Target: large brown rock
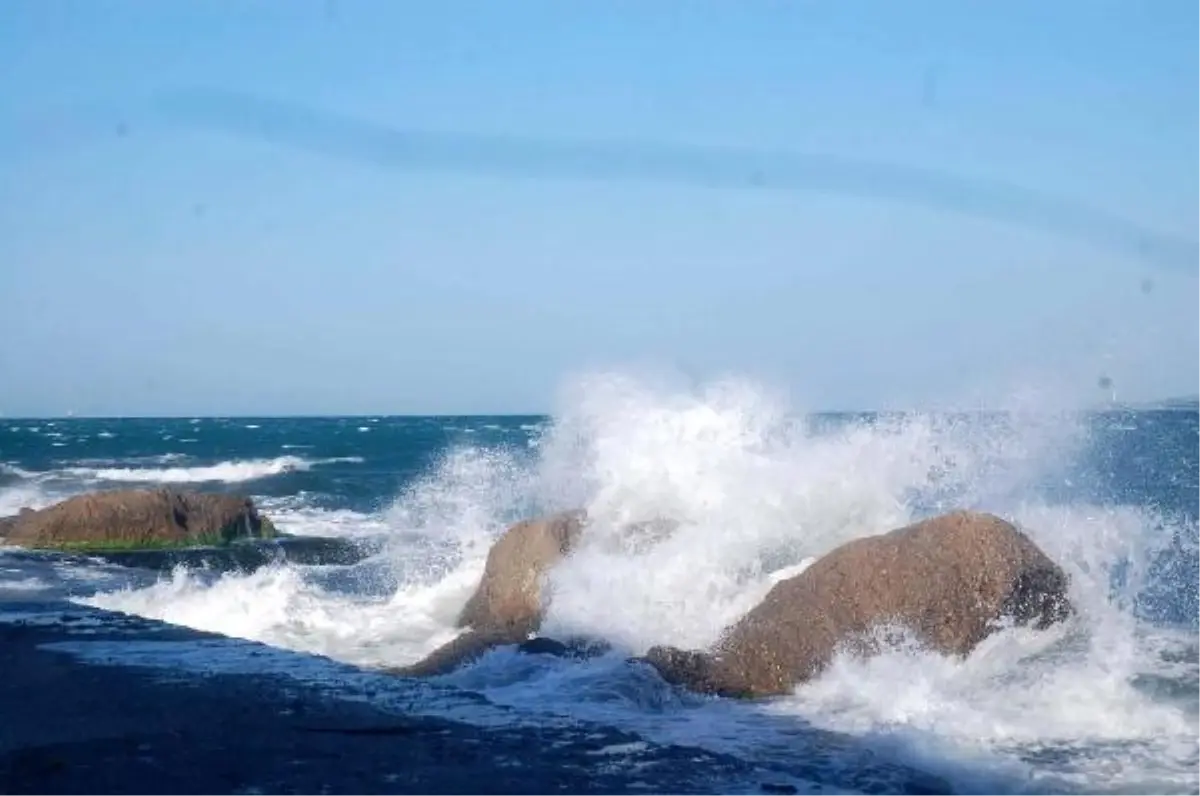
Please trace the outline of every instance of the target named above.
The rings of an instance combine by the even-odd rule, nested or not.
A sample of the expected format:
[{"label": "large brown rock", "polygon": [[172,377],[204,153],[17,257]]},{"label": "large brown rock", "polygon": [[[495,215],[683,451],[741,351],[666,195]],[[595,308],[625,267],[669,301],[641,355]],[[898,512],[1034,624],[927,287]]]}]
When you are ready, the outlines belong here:
[{"label": "large brown rock", "polygon": [[507,529],[490,549],[480,584],[460,613],[456,624],[467,631],[415,665],[391,670],[395,673],[418,676],[443,673],[474,659],[496,646],[523,642],[540,627],[545,607],[542,589],[545,574],[571,550],[580,536],[585,518],[584,511],[573,511],[521,522]]},{"label": "large brown rock", "polygon": [[711,652],[684,651],[666,647],[653,647],[645,657],[667,680],[698,691],[736,697],[758,697],[783,694],[819,673],[831,660],[840,643],[854,645],[857,652],[870,653],[869,633],[876,625],[906,625],[927,645],[946,654],[965,655],[995,629],[997,620],[1009,616],[1018,623],[1043,628],[1066,617],[1071,610],[1066,596],[1067,578],[1062,569],[1044,555],[1029,538],[1008,522],[988,514],[957,512],[926,520],[882,535],[852,541],[827,554],[802,573],[775,585],[760,604],[729,629]]},{"label": "large brown rock", "polygon": [[490,549],[480,584],[459,615],[457,623],[459,627],[469,627],[481,631],[510,630],[523,636],[539,628],[544,610],[541,589],[543,576],[571,550],[580,535],[584,518],[583,512],[566,512],[542,518],[520,522],[507,530]]},{"label": "large brown rock", "polygon": [[25,511],[0,525],[6,543],[35,548],[102,549],[126,549],[146,547],[174,547],[223,544],[240,538],[266,538],[275,535],[273,524],[259,514],[249,498],[231,495],[195,493],[162,489],[108,491],[80,495],[39,511]]}]

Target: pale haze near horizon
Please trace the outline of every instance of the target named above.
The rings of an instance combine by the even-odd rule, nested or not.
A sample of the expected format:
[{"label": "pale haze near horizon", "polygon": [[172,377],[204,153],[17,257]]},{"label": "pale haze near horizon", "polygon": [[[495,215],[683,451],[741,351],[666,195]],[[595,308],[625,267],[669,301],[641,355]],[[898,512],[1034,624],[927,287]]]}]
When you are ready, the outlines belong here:
[{"label": "pale haze near horizon", "polygon": [[[1009,403],[1011,396],[1043,392],[1078,405],[1106,400],[1105,376],[1123,401],[1195,395],[1200,374],[1196,262],[1116,246],[1097,223],[1084,235],[1068,221],[959,212],[999,181],[1174,242],[1194,256],[1197,234],[1197,4],[1180,2],[667,4],[266,2],[251,4],[21,1],[6,5],[0,42],[0,409],[6,416],[545,412],[572,376],[596,367],[675,372],[700,382],[736,373],[790,393],[798,407],[835,410]],[[246,125],[241,133],[163,109],[194,92],[227,92],[394,130],[429,131],[434,146],[416,152],[314,147]],[[633,163],[634,179],[606,179],[613,159],[537,165],[572,142],[781,153],[830,164],[830,181],[771,190],[771,163],[741,186]],[[881,190],[839,176],[839,164],[867,162],[906,170],[947,174],[970,189],[919,202],[921,189]],[[497,142],[491,154],[453,147],[457,133]],[[533,154],[501,162],[508,141]]]}]

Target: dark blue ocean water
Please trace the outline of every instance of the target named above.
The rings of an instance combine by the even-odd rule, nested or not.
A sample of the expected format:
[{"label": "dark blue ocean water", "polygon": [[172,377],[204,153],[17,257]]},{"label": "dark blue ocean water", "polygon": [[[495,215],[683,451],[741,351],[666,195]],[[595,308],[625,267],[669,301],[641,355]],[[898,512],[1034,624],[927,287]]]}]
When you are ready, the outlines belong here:
[{"label": "dark blue ocean water", "polygon": [[[544,417],[500,417],[387,417],[112,419],[0,420],[0,462],[37,473],[51,473],[73,467],[100,469],[117,467],[143,469],[212,467],[223,463],[252,460],[270,461],[287,457],[324,462],[312,468],[293,467],[258,478],[241,479],[213,472],[209,480],[185,483],[211,490],[248,491],[258,495],[282,496],[306,493],[320,506],[371,512],[394,499],[404,484],[427,470],[447,447],[464,444],[525,446]],[[11,469],[0,473],[0,487],[21,481]],[[109,487],[139,482],[117,480]]]},{"label": "dark blue ocean water", "polygon": [[[1034,539],[1073,576],[1081,624],[1053,643],[1014,637],[960,665],[901,651],[873,663],[850,662],[773,708],[815,727],[884,737],[899,759],[927,766],[965,790],[1025,788],[1093,792],[1102,788],[1195,791],[1200,426],[1196,410],[1126,411],[1036,418],[1002,415],[757,417],[753,407],[670,402],[647,407],[619,403],[565,417],[385,417],[0,420],[0,515],[88,490],[161,485],[249,494],[288,532],[382,542],[384,550],[356,567],[272,567],[255,573],[145,572],[26,565],[0,555],[0,591],[63,587],[77,600],[366,666],[407,662],[452,636],[452,617],[474,582],[487,542],[509,522],[535,512],[582,504],[602,517],[657,512],[684,518],[686,531],[673,548],[599,555],[572,563],[558,579],[551,614],[562,627],[586,630],[633,654],[650,642],[701,643],[752,603],[756,579],[858,535],[886,530],[913,516],[964,506],[992,509],[1034,530]],[[759,709],[693,703],[609,660],[587,665],[530,664],[499,654],[444,682],[522,711],[561,713],[739,754],[787,760],[787,743]],[[936,746],[941,763],[925,759]]]},{"label": "dark blue ocean water", "polygon": [[[551,420],[543,416],[443,416],[439,417],[332,417],[152,419],[0,419],[0,462],[42,474],[73,466],[161,466],[169,455],[171,465],[181,467],[211,466],[231,461],[291,456],[324,460],[357,457],[362,461],[339,461],[252,481],[254,493],[278,496],[306,492],[330,508],[376,509],[394,499],[402,485],[428,470],[442,452],[453,446],[508,446],[523,450]],[[1195,521],[1198,509],[1197,413],[1191,410],[1101,412],[1084,416],[1088,439],[1084,450],[1056,488],[1063,498],[1149,506]],[[872,421],[872,415],[819,415],[815,422],[824,427]],[[200,484],[211,489],[234,488],[240,482],[215,479]],[[20,482],[12,470],[0,471],[0,487]]]}]

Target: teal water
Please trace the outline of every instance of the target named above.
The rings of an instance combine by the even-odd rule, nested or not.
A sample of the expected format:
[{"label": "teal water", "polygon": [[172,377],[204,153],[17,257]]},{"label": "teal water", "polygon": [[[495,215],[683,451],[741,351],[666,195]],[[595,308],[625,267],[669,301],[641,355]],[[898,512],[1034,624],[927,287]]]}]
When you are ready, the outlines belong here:
[{"label": "teal water", "polygon": [[448,447],[463,444],[524,446],[545,417],[327,417],[323,418],[241,418],[0,420],[0,459],[9,469],[0,472],[0,488],[23,483],[13,467],[38,474],[33,480],[56,494],[77,490],[81,485],[115,487],[140,483],[157,483],[156,479],[212,489],[239,489],[263,496],[282,497],[304,493],[318,506],[368,511],[382,507],[394,498],[403,484],[425,472]]}]

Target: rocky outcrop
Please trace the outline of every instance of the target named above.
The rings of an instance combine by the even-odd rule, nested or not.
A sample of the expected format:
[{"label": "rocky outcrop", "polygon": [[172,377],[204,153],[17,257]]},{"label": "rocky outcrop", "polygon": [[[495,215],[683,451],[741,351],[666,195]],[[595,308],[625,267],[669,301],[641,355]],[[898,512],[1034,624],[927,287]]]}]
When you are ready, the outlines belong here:
[{"label": "rocky outcrop", "polygon": [[817,674],[828,664],[840,645],[850,645],[863,654],[871,651],[869,632],[880,625],[905,625],[932,648],[953,655],[965,655],[996,628],[996,621],[1008,616],[1017,623],[1043,628],[1068,616],[1067,575],[1012,524],[989,514],[958,512],[926,520],[879,536],[858,539],[833,550],[802,573],[775,585],[760,604],[732,626],[710,652],[687,651],[666,647],[653,647],[644,658],[667,680],[698,691],[736,697],[760,697],[785,693]]},{"label": "rocky outcrop", "polygon": [[496,646],[522,643],[540,627],[545,607],[542,586],[545,574],[569,552],[579,539],[585,518],[584,511],[573,511],[521,522],[507,529],[490,549],[480,584],[460,613],[456,623],[465,632],[418,663],[390,671],[397,674],[420,676],[444,673],[476,658]]},{"label": "rocky outcrop", "polygon": [[197,493],[162,489],[106,491],[77,496],[45,509],[34,511],[27,510],[0,523],[0,533],[7,544],[36,548],[83,550],[105,550],[219,545],[243,538],[271,538],[277,534],[269,520],[261,516],[248,498],[233,495]]},{"label": "rocky outcrop", "polygon": [[542,578],[548,570],[568,553],[577,541],[582,529],[584,512],[567,512],[516,524],[507,530],[490,549],[480,584],[459,615],[457,623],[459,627],[469,627],[479,630],[511,631],[523,635],[533,631],[540,625],[544,608],[541,593]]}]

